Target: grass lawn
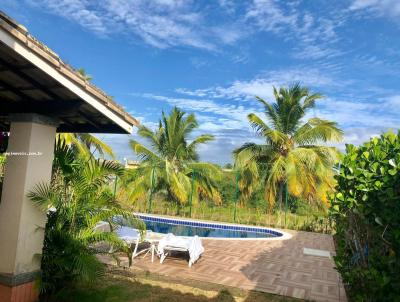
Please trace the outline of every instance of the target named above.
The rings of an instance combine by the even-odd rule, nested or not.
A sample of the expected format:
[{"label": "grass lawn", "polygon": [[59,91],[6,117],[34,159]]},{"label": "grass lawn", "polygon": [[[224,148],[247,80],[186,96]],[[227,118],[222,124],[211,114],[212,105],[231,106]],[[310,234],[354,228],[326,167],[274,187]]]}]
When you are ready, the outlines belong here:
[{"label": "grass lawn", "polygon": [[285,301],[292,302],[300,302],[304,300],[290,298],[269,294],[242,290],[235,288],[230,288],[212,284],[189,280],[180,280],[178,276],[172,278],[148,273],[149,272],[137,271],[132,272],[118,268],[108,272],[105,276],[94,285],[65,290],[52,300],[59,302],[136,302],[209,302],[281,302]]}]

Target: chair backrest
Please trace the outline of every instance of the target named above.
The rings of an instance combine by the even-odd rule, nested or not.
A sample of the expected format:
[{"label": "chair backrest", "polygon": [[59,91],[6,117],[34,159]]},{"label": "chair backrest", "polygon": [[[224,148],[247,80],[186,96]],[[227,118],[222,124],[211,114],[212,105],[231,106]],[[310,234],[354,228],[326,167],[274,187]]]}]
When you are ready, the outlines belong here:
[{"label": "chair backrest", "polygon": [[118,237],[130,238],[135,239],[140,237],[140,233],[139,230],[132,228],[124,226],[120,226],[116,231]]}]

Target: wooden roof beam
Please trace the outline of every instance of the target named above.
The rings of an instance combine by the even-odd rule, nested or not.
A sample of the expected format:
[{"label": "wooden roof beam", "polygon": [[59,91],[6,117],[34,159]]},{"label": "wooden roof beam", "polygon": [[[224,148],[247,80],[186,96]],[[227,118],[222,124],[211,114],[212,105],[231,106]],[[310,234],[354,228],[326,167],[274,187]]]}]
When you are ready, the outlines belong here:
[{"label": "wooden roof beam", "polygon": [[11,64],[4,60],[5,59],[0,58],[0,64],[7,67],[8,69],[14,73],[27,82],[29,82],[32,86],[36,87],[41,90],[51,98],[55,99],[59,99],[61,97],[56,94],[50,90],[44,85],[40,83],[36,80]]}]

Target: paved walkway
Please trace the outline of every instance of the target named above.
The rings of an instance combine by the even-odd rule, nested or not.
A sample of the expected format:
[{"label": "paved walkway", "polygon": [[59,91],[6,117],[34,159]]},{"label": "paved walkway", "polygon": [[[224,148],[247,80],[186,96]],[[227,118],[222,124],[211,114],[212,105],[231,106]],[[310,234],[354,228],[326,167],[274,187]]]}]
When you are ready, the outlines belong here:
[{"label": "paved walkway", "polygon": [[339,279],[339,275],[335,269],[333,260],[325,257],[306,255],[302,252],[304,248],[327,250],[334,254],[334,245],[331,235],[313,233],[288,231],[293,235],[292,239],[269,241],[262,240],[250,241],[228,240],[215,240],[211,239],[203,240],[205,251],[200,260],[190,268],[182,257],[178,258],[168,257],[161,265],[157,260],[152,264],[149,257],[135,260],[134,266],[159,274],[191,279],[242,288],[248,290],[254,290],[283,295],[314,301],[347,301],[343,287]]}]

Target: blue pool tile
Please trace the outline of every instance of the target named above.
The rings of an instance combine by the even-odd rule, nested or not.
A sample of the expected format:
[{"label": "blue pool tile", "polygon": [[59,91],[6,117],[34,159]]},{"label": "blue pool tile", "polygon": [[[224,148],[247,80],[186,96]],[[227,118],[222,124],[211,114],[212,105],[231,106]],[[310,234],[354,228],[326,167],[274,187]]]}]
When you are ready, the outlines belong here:
[{"label": "blue pool tile", "polygon": [[[150,217],[138,215],[146,224],[147,228],[156,232],[167,233],[172,233],[183,236],[192,235],[196,234],[202,237],[229,237],[233,238],[242,237],[281,237],[282,235],[280,232],[266,228],[254,227],[249,227],[237,225],[231,225],[208,223],[192,221],[157,217]],[[179,229],[175,228],[179,225]]]}]

